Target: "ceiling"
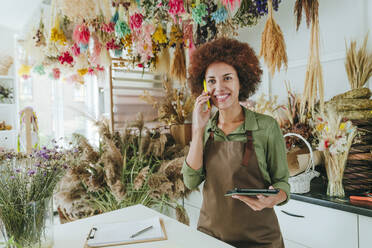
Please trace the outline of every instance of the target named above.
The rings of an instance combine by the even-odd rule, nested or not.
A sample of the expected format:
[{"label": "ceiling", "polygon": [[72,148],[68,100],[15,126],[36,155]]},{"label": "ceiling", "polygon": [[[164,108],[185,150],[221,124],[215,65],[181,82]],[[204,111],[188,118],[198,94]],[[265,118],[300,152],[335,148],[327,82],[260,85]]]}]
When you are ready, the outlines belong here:
[{"label": "ceiling", "polygon": [[40,4],[44,0],[0,0],[0,26],[17,31],[22,30],[23,26],[31,19],[35,12],[40,6]]}]

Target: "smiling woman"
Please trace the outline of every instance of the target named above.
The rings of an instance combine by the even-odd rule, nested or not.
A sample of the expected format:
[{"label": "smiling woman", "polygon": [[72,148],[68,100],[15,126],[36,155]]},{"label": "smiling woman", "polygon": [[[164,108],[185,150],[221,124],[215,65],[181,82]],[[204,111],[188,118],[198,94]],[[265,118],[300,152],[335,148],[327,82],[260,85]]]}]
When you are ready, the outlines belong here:
[{"label": "smiling woman", "polygon": [[[221,38],[201,46],[193,53],[189,71],[189,84],[193,93],[197,96],[193,116],[193,139],[191,143],[189,152],[182,169],[185,185],[191,189],[196,187],[205,180],[203,191],[203,202],[198,224],[199,230],[237,247],[284,247],[283,240],[273,206],[284,203],[289,200],[288,168],[283,137],[277,122],[271,117],[253,112],[241,106],[238,102],[245,100],[255,92],[259,84],[262,72],[257,58],[249,45],[232,39]],[[267,196],[259,195],[254,197],[246,196],[240,196],[226,197],[224,193],[235,188],[242,188],[261,189],[274,188],[279,190],[279,194]],[[215,115],[211,117],[211,111],[209,107],[205,110],[206,103],[210,100],[218,110]],[[202,92],[202,83],[205,79],[206,91]]]}]

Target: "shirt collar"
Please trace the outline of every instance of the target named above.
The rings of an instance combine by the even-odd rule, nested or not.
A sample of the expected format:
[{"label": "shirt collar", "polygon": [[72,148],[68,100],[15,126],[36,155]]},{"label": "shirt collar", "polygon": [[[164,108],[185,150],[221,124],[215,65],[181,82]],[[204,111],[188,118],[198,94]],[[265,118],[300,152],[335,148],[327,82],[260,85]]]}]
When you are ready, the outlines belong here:
[{"label": "shirt collar", "polygon": [[[247,131],[253,131],[258,129],[258,126],[256,118],[254,112],[242,106],[244,113],[245,117],[244,128],[245,129],[244,132]],[[218,110],[208,122],[207,127],[206,125],[207,132],[216,131],[218,128],[217,124],[219,113],[219,111]]]}]

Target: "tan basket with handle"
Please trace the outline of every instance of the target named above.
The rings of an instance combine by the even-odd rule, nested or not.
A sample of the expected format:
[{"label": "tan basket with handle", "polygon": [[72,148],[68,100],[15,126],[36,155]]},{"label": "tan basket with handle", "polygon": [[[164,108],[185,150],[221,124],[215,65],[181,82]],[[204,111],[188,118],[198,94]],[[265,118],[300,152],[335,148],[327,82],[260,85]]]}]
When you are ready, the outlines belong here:
[{"label": "tan basket with handle", "polygon": [[310,191],[310,184],[311,180],[315,177],[317,177],[321,174],[319,172],[315,171],[315,169],[313,153],[311,146],[307,140],[300,135],[295,133],[288,133],[283,136],[285,137],[290,136],[294,136],[300,138],[305,143],[308,148],[310,152],[310,159],[305,171],[295,176],[289,177],[288,181],[291,187],[290,192],[293,193],[306,193]]}]

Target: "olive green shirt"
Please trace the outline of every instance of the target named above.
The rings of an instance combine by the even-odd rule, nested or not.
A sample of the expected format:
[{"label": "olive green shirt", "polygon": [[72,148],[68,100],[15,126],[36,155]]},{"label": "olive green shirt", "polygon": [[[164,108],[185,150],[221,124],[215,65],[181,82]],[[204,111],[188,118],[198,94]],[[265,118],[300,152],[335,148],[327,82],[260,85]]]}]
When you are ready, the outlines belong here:
[{"label": "olive green shirt", "polygon": [[[279,205],[285,204],[289,199],[290,195],[290,186],[288,182],[289,173],[284,140],[282,133],[276,120],[269,116],[253,112],[243,107],[245,116],[245,120],[243,124],[239,126],[236,130],[227,135],[217,126],[219,112],[216,113],[208,122],[205,129],[203,140],[204,147],[212,130],[214,133],[214,141],[239,141],[246,142],[246,131],[252,131],[253,140],[253,144],[257,157],[259,168],[267,185],[272,185],[274,188],[281,189],[287,194],[287,200],[280,204]],[[205,171],[204,166],[197,170],[192,169],[185,161],[182,170],[183,177],[185,185],[190,189],[196,188],[205,178]]]}]

